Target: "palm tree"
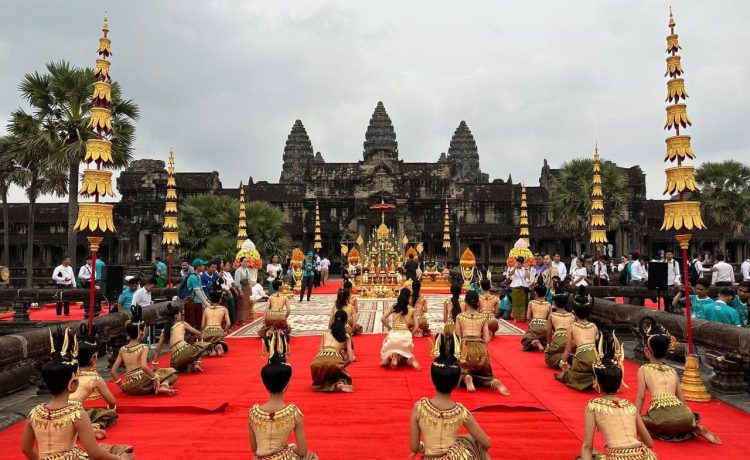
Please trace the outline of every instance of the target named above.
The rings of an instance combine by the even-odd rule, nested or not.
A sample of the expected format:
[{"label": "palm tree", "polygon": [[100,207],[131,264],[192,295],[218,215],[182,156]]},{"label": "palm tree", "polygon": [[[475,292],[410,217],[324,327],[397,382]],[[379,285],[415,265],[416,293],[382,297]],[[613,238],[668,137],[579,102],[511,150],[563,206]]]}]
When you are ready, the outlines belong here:
[{"label": "palm tree", "polygon": [[726,237],[727,233],[736,238],[740,238],[746,234],[750,228],[750,166],[734,160],[726,160],[722,162],[707,162],[700,165],[696,170],[696,178],[700,191],[697,198],[701,201],[702,213],[710,225],[728,230],[728,232],[721,231],[721,243],[722,251],[726,251]]},{"label": "palm tree", "polygon": [[[86,140],[97,136],[86,129],[90,117],[91,99],[93,92],[94,76],[92,68],[75,68],[65,61],[47,63],[47,72],[42,74],[36,72],[25,75],[19,87],[23,97],[27,100],[35,117],[39,119],[44,128],[35,142],[46,143],[52,154],[54,162],[60,165],[68,174],[68,249],[75,265],[76,261],[76,232],[74,228],[78,210],[77,204],[80,164],[85,155]],[[112,155],[114,167],[119,168],[125,167],[132,158],[132,146],[135,136],[135,129],[132,121],[139,117],[139,107],[131,100],[123,99],[120,85],[116,82],[112,82]]]},{"label": "palm tree", "polygon": [[3,226],[3,236],[2,265],[9,266],[10,261],[9,258],[10,247],[9,238],[9,212],[8,195],[10,187],[18,181],[19,168],[12,153],[13,139],[9,136],[5,136],[0,139],[0,198],[2,202]]},{"label": "palm tree", "polygon": [[[238,225],[239,201],[233,197],[221,195],[204,194],[189,197],[180,205],[178,217],[179,232],[182,255],[190,258],[198,255],[211,258],[225,256],[229,261],[236,253],[235,245]],[[249,238],[255,243],[258,250],[265,258],[273,254],[287,254],[291,245],[291,239],[286,229],[287,217],[282,211],[266,202],[252,201],[247,204],[246,209]]]},{"label": "palm tree", "polygon": [[[576,239],[588,233],[591,211],[591,195],[593,175],[593,160],[585,158],[576,158],[562,164],[549,189],[549,202],[555,225],[558,230],[572,234]],[[602,190],[604,195],[605,217],[609,229],[616,229],[625,219],[631,193],[627,179],[625,175],[616,164],[610,161],[601,161]]]},{"label": "palm tree", "polygon": [[64,170],[52,160],[52,145],[38,142],[39,138],[50,138],[55,137],[49,133],[45,133],[45,127],[38,118],[19,109],[11,114],[11,120],[7,127],[10,137],[10,150],[16,163],[19,167],[17,181],[18,185],[25,188],[29,200],[28,217],[28,236],[26,266],[26,288],[32,288],[34,236],[36,201],[40,196],[48,194],[65,195],[68,178]]}]

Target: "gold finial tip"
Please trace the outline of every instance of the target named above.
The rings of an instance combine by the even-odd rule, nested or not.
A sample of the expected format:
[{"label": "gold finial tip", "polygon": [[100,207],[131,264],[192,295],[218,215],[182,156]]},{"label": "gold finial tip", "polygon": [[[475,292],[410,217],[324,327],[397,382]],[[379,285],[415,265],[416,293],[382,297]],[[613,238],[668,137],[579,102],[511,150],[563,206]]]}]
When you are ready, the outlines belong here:
[{"label": "gold finial tip", "polygon": [[108,31],[109,30],[108,23],[108,16],[106,11],[105,10],[103,24],[102,30],[104,31]]}]

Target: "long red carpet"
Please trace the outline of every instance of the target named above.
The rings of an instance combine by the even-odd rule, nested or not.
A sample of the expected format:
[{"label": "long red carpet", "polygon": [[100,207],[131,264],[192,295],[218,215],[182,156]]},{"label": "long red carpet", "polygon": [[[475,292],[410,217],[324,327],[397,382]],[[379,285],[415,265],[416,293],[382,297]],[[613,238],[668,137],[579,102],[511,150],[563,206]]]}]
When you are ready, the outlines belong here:
[{"label": "long red carpet", "polygon": [[[178,396],[127,396],[114,389],[122,419],[110,431],[108,442],[134,444],[138,459],[209,459],[248,458],[247,411],[251,405],[264,400],[265,392],[258,376],[262,364],[259,341],[254,339],[229,339],[230,353],[222,358],[205,359],[206,373],[181,376],[174,387],[179,390]],[[320,394],[310,389],[309,363],[317,351],[320,339],[316,337],[292,338],[290,361],[295,371],[285,399],[298,405],[304,413],[309,446],[324,460],[360,458],[375,459],[407,458],[409,417],[413,402],[433,392],[429,377],[428,339],[416,339],[416,355],[424,367],[423,371],[382,369],[378,364],[382,334],[355,337],[355,349],[358,359],[350,368],[355,388],[354,394]],[[506,398],[485,389],[471,395],[459,389],[453,397],[467,406],[494,441],[490,453],[493,458],[538,459],[570,459],[576,456],[581,443],[583,405],[594,393],[578,393],[555,381],[552,370],[545,368],[541,354],[520,352],[519,336],[505,336],[494,339],[491,345],[494,372],[508,387],[513,394]],[[750,424],[750,416],[720,403],[690,404],[701,415],[704,422],[724,440],[725,445],[716,447],[700,440],[676,444],[657,442],[655,449],[661,459],[703,458],[708,459],[742,458],[750,454],[746,429]],[[20,459],[19,447],[22,423],[0,433],[0,458]],[[635,395],[635,366],[629,364],[625,378],[632,387],[623,396],[632,399]],[[597,447],[601,448],[601,440],[597,435]]]},{"label": "long red carpet", "polygon": [[[81,302],[71,302],[70,307],[70,316],[65,316],[57,317],[56,312],[55,303],[49,303],[41,305],[41,308],[30,308],[28,311],[31,321],[78,321],[84,319],[84,310]],[[14,314],[13,312],[8,312],[0,315],[0,321],[11,321]],[[109,310],[107,305],[105,303],[102,307],[101,315],[108,314]]]}]

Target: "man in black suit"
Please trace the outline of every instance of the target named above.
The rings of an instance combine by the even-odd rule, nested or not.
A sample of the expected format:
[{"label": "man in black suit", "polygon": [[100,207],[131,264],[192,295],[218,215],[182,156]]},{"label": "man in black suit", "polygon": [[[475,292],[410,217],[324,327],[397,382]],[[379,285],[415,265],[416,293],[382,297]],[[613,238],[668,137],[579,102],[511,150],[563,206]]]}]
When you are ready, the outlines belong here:
[{"label": "man in black suit", "polygon": [[404,267],[406,274],[407,279],[411,279],[412,281],[416,281],[417,279],[416,273],[419,266],[418,262],[414,258],[414,254],[409,254],[409,259],[404,263]]}]

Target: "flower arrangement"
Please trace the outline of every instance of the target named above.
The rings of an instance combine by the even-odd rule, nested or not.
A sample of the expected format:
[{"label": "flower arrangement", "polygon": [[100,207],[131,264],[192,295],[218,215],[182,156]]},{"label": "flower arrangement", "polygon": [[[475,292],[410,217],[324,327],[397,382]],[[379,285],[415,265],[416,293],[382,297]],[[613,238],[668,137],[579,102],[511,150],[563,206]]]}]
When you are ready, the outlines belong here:
[{"label": "flower arrangement", "polygon": [[290,263],[292,267],[296,268],[300,268],[305,257],[303,252],[298,248],[295,248],[292,254],[291,260]]},{"label": "flower arrangement", "polygon": [[239,266],[239,260],[244,257],[248,260],[249,268],[260,269],[263,262],[260,254],[255,247],[251,240],[246,240],[243,244],[241,248],[237,253],[235,259],[235,263]]},{"label": "flower arrangement", "polygon": [[515,266],[516,262],[516,258],[520,256],[524,258],[524,266],[529,268],[533,266],[535,262],[533,253],[529,250],[528,245],[523,238],[519,238],[514,245],[514,247],[510,250],[509,255],[506,261],[507,266],[510,267]]},{"label": "flower arrangement", "polygon": [[460,266],[464,268],[471,268],[476,266],[476,260],[475,256],[471,250],[467,247],[463,253],[460,259]]},{"label": "flower arrangement", "polygon": [[360,254],[357,248],[352,248],[348,255],[348,261],[353,264],[358,264],[360,260]]}]

